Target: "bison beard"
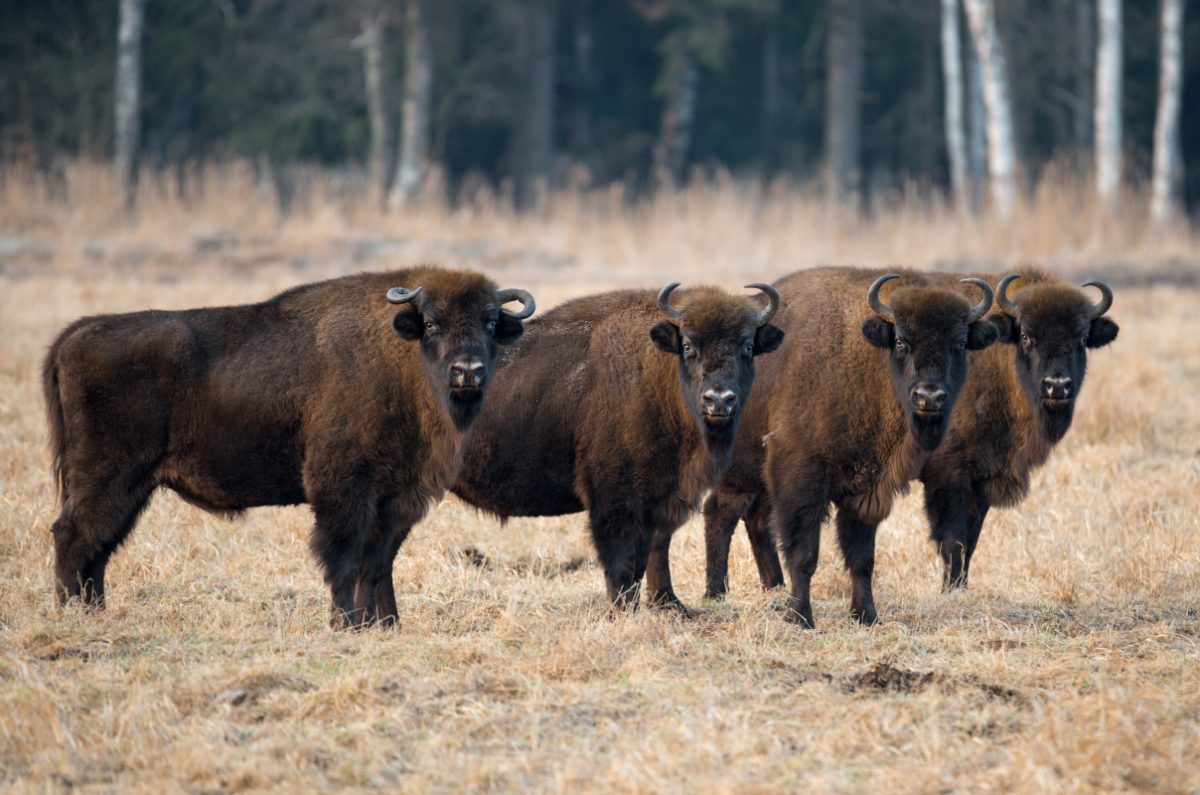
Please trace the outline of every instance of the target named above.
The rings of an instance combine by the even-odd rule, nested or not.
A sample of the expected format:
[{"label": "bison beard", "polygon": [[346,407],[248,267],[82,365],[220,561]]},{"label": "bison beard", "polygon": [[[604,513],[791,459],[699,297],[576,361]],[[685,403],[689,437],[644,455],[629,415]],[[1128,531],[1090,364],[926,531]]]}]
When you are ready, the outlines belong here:
[{"label": "bison beard", "polygon": [[[852,582],[851,615],[868,624],[877,619],[872,590],[875,529],[943,436],[968,369],[966,351],[986,348],[996,339],[996,327],[982,318],[993,298],[987,283],[971,280],[985,294],[974,307],[956,292],[935,286],[930,276],[908,271],[899,276],[855,269],[821,269],[796,273],[775,283],[787,305],[776,320],[791,338],[813,341],[763,365],[758,388],[744,418],[730,468],[705,505],[709,596],[724,594],[729,540],[740,516],[746,517],[764,585],[782,584],[782,576],[765,528],[768,515],[793,585],[787,618],[809,627],[813,624],[809,583],[817,565],[820,526],[831,505],[836,506],[839,544]],[[878,296],[886,281],[899,279],[886,304]],[[861,320],[868,304],[876,316]]]},{"label": "bison beard", "polygon": [[[174,312],[150,312],[83,318],[66,329],[51,347],[42,369],[54,467],[61,494],[61,512],[54,525],[58,601],[79,597],[86,605],[104,605],[106,563],[134,526],[154,490],[163,485],[200,507],[227,514],[262,505],[311,504],[316,521],[311,542],[332,594],[334,627],[353,625],[370,618],[375,602],[368,573],[384,569],[381,559],[363,560],[363,546],[373,539],[395,548],[456,477],[463,432],[476,414],[501,345],[517,340],[534,305],[525,291],[501,290],[480,274],[426,267],[389,273],[363,274],[295,288],[261,304]],[[518,299],[525,307],[519,314],[503,311],[502,304]]]},{"label": "bison beard", "polygon": [[[501,517],[559,515],[586,510],[611,601],[618,607],[636,606],[649,557],[692,512],[726,465],[741,413],[752,387],[756,357],[777,349],[783,333],[769,322],[779,303],[772,288],[759,286],[771,299],[768,307],[710,288],[695,288],[672,300],[676,285],[669,285],[658,295],[640,291],[614,292],[571,301],[531,323],[525,337],[502,358],[493,390],[472,432],[461,473],[452,490],[466,501]],[[679,606],[666,571],[647,582],[652,604]]]}]

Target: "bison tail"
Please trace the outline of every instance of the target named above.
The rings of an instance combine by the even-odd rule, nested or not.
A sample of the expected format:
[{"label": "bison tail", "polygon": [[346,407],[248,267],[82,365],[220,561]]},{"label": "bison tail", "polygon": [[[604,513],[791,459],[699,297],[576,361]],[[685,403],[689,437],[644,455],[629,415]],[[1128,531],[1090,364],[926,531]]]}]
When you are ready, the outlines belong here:
[{"label": "bison tail", "polygon": [[65,416],[60,392],[58,359],[59,349],[65,333],[51,347],[44,361],[42,369],[42,383],[46,409],[49,434],[49,444],[52,460],[52,471],[58,497],[64,504],[67,498],[65,472],[66,441],[65,436]]}]

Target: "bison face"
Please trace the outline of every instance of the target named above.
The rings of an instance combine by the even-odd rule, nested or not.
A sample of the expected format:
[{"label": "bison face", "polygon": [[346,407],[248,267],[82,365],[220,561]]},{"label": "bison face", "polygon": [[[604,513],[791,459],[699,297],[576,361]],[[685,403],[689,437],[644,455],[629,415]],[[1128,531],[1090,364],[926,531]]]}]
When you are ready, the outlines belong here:
[{"label": "bison face", "polygon": [[1112,292],[1103,282],[1092,281],[1083,286],[1096,286],[1102,294],[1101,302],[1093,305],[1080,289],[1053,283],[1035,283],[1021,289],[1015,300],[1008,298],[1008,288],[1012,281],[1021,277],[1013,274],[1000,281],[997,300],[1003,311],[989,317],[1000,329],[1001,340],[1015,346],[1015,367],[1023,390],[1046,435],[1053,441],[1059,441],[1070,427],[1076,398],[1081,388],[1086,370],[1088,349],[1102,347],[1114,340],[1120,329],[1115,322],[1103,316],[1112,304]]},{"label": "bison face", "polygon": [[870,344],[889,351],[890,378],[895,395],[904,411],[910,431],[922,450],[932,451],[939,445],[948,427],[954,404],[967,376],[967,351],[985,349],[996,340],[998,331],[991,322],[981,319],[992,303],[992,289],[982,280],[967,279],[984,291],[984,299],[974,307],[956,292],[937,288],[900,288],[891,295],[891,306],[884,305],[878,298],[879,286],[896,276],[885,276],[875,282],[868,293],[868,300],[877,315],[864,322],[861,332]]},{"label": "bison face", "polygon": [[[535,303],[529,292],[513,289],[499,290],[481,276],[465,281],[462,273],[434,272],[425,284],[413,290],[394,288],[388,292],[388,300],[404,305],[393,318],[393,328],[402,339],[418,342],[427,378],[458,428],[466,431],[479,412],[484,394],[495,368],[499,345],[511,344],[523,334],[522,320],[533,314]],[[524,308],[516,314],[502,309],[510,301],[520,301]]]},{"label": "bison face", "polygon": [[770,304],[763,309],[746,298],[735,297],[713,288],[699,288],[689,292],[678,309],[670,304],[669,297],[678,284],[664,286],[658,301],[671,320],[660,322],[650,329],[650,338],[659,349],[677,357],[684,402],[697,424],[704,431],[709,448],[727,450],[731,447],[742,409],[748,399],[755,375],[754,357],[777,349],[783,338],[783,331],[769,322],[778,307],[779,295],[770,285],[750,284],[768,294]]}]

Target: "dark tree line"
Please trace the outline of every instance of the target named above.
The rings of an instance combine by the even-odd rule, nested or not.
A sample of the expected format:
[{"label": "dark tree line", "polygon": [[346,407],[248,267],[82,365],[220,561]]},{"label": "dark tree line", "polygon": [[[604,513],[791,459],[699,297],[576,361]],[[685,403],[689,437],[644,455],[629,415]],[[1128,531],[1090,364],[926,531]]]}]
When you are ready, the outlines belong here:
[{"label": "dark tree line", "polygon": [[[360,170],[383,201],[402,202],[414,196],[431,163],[441,169],[452,188],[469,174],[511,185],[518,202],[533,204],[543,188],[621,180],[642,188],[683,183],[698,168],[723,167],[741,175],[812,180],[840,199],[883,198],[913,183],[936,189],[974,180],[977,203],[988,169],[1004,168],[988,74],[1005,78],[1015,185],[1029,189],[1051,162],[1069,162],[1096,173],[1103,193],[1115,167],[1120,184],[1148,184],[1154,169],[1163,172],[1154,189],[1157,216],[1162,186],[1180,186],[1190,207],[1200,200],[1200,14],[1183,0],[965,0],[847,0],[114,0],[8,0],[0,6],[0,159],[53,169],[65,157],[113,158],[119,174],[245,157],[276,166],[306,161]],[[1119,10],[1116,77],[1112,78],[1112,9]],[[957,37],[959,74],[946,54],[947,35]],[[118,77],[118,63],[135,66],[138,83]],[[994,47],[977,45],[990,19]],[[1172,40],[1182,47],[1171,66]]]}]

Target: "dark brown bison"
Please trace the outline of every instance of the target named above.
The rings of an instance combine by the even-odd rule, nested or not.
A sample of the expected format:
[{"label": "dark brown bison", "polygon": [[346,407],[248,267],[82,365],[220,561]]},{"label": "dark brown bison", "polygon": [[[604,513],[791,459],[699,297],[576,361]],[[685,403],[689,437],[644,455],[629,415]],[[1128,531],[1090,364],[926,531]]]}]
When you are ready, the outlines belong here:
[{"label": "dark brown bison", "polygon": [[[775,283],[786,305],[777,320],[792,342],[787,356],[769,361],[762,369],[759,388],[747,409],[730,468],[705,505],[710,595],[724,594],[729,538],[739,518],[745,516],[762,569],[773,580],[781,575],[769,541],[773,532],[792,582],[787,618],[813,626],[809,584],[817,564],[820,527],[831,503],[837,507],[838,540],[852,581],[851,615],[867,624],[877,620],[872,591],[875,530],[944,437],[968,369],[967,351],[985,349],[997,338],[997,328],[983,317],[994,299],[986,280],[966,279],[985,293],[975,306],[928,274],[906,271],[896,274],[856,269],[820,269],[795,273]],[[653,560],[651,571],[667,569],[666,560]],[[891,289],[885,300],[879,296],[885,284]]]},{"label": "dark brown bison", "polygon": [[[43,370],[53,460],[61,497],[61,513],[54,525],[58,598],[103,605],[105,567],[157,487],[166,486],[197,506],[230,514],[255,506],[310,503],[316,518],[311,543],[332,593],[334,627],[357,623],[353,597],[365,542],[391,536],[421,518],[456,478],[464,435],[478,413],[501,345],[515,342],[535,304],[522,290],[500,290],[480,273],[424,268],[354,276],[298,287],[257,305],[86,317],[70,325],[51,346]],[[524,304],[519,315],[501,310],[509,300]]]},{"label": "dark brown bison", "polygon": [[[995,295],[1000,311],[987,318],[1000,329],[999,341],[1014,347],[996,346],[971,357],[969,376],[946,438],[926,462],[920,474],[933,540],[943,560],[943,590],[967,585],[970,563],[990,507],[1016,505],[1028,491],[1030,474],[1047,459],[1054,446],[1069,429],[1086,369],[1088,349],[1106,346],[1117,336],[1120,327],[1105,315],[1113,302],[1112,290],[1100,280],[1085,283],[1101,292],[1101,300],[1094,304],[1078,289],[1037,268],[1002,277]],[[741,506],[719,497],[706,504],[708,595],[718,598],[724,594],[729,540],[740,513],[745,522],[763,587],[783,585],[782,572],[758,505]],[[960,277],[947,274],[930,275],[931,279],[947,286]],[[1011,298],[1008,291],[1018,279],[1021,289]],[[974,274],[978,278],[993,279],[996,275]]]},{"label": "dark brown bison", "polygon": [[[766,292],[770,304],[763,309],[749,299],[708,287],[686,290],[672,304],[675,283],[659,292],[624,290],[573,300],[531,322],[524,338],[504,354],[487,404],[472,430],[470,445],[453,491],[468,502],[500,517],[568,514],[587,510],[593,539],[614,606],[636,606],[652,539],[666,537],[688,517],[725,467],[754,378],[755,356],[776,350],[784,335],[770,321],[778,306],[778,294],[768,285],[749,285]],[[393,607],[390,571],[380,575],[377,601],[381,612]],[[654,604],[679,604],[667,581],[649,595]]]},{"label": "dark brown bison", "polygon": [[[1120,331],[1116,322],[1104,316],[1114,301],[1111,289],[1101,281],[1088,281],[1102,296],[1094,305],[1082,290],[1040,270],[1030,269],[1003,277],[996,290],[996,304],[1002,310],[989,318],[1000,330],[1000,340],[1013,348],[999,347],[975,358],[963,397],[964,406],[955,416],[947,440],[924,466],[921,474],[932,537],[944,562],[943,589],[967,585],[970,562],[989,508],[1014,506],[1027,494],[1031,472],[1043,463],[1071,425],[1076,400],[1084,381],[1088,350],[1110,344]],[[1010,296],[1015,280],[1021,288]]]}]

